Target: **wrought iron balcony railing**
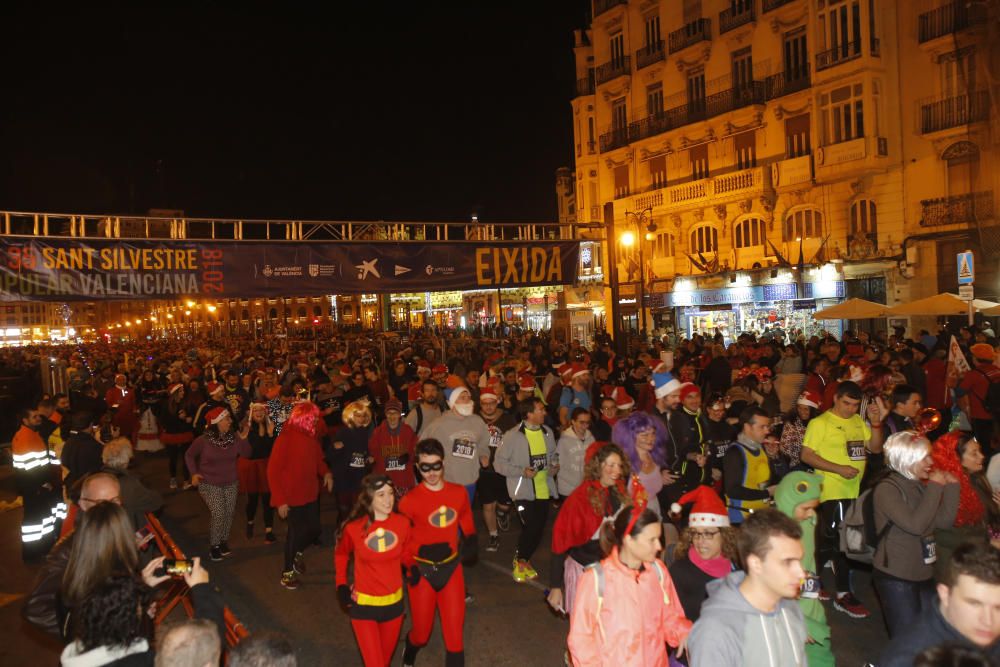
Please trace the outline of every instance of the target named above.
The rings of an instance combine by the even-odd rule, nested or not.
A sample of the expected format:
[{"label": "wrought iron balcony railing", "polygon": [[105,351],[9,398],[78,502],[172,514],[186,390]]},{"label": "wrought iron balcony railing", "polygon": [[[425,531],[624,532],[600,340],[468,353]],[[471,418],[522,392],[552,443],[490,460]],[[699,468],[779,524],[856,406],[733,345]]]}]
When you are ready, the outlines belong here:
[{"label": "wrought iron balcony railing", "polygon": [[603,134],[599,136],[600,151],[603,153],[625,146],[629,143],[629,130],[627,126],[615,127]]},{"label": "wrought iron balcony railing", "polygon": [[774,10],[780,7],[790,3],[795,0],[762,0],[762,8],[764,13]]},{"label": "wrought iron balcony railing", "polygon": [[987,14],[986,3],[971,3],[966,0],[957,0],[920,15],[918,26],[918,40],[922,43],[978,25],[984,25],[987,21]]},{"label": "wrought iron balcony railing", "polygon": [[754,0],[745,0],[741,3],[739,2],[724,11],[720,12],[719,19],[719,28],[720,34],[723,34],[748,23],[753,22],[756,18],[756,12]]},{"label": "wrought iron balcony railing", "polygon": [[711,38],[711,23],[710,19],[702,18],[689,23],[680,29],[670,33],[668,38],[669,52],[672,54],[694,44],[703,41],[709,41]]},{"label": "wrought iron balcony railing", "polygon": [[600,15],[619,5],[626,5],[628,0],[594,0],[593,10],[594,9],[593,15],[595,18]]},{"label": "wrought iron balcony railing", "polygon": [[993,218],[993,201],[992,190],[974,193],[945,197],[921,201],[922,216],[921,221],[921,226],[935,226],[968,223],[982,222]]},{"label": "wrought iron balcony railing", "polygon": [[804,63],[794,68],[769,76],[766,80],[766,91],[767,99],[774,99],[809,88],[811,84],[809,63]]},{"label": "wrought iron balcony railing", "polygon": [[665,46],[663,40],[649,44],[635,52],[637,69],[641,69],[657,62],[665,60]]},{"label": "wrought iron balcony railing", "polygon": [[589,77],[584,79],[577,79],[575,89],[576,96],[582,96],[593,95],[595,91],[595,82],[593,77]]},{"label": "wrought iron balcony railing", "polygon": [[630,56],[622,56],[599,66],[595,71],[596,83],[599,85],[607,82],[619,76],[628,75],[630,71]]},{"label": "wrought iron balcony railing", "polygon": [[990,101],[988,91],[974,91],[967,94],[944,98],[921,105],[920,128],[921,133],[928,133],[968,124],[974,122],[988,121],[990,111]]},{"label": "wrought iron balcony railing", "polygon": [[816,70],[821,71],[834,66],[854,59],[860,57],[861,53],[861,40],[855,40],[851,42],[844,42],[831,49],[816,54]]}]

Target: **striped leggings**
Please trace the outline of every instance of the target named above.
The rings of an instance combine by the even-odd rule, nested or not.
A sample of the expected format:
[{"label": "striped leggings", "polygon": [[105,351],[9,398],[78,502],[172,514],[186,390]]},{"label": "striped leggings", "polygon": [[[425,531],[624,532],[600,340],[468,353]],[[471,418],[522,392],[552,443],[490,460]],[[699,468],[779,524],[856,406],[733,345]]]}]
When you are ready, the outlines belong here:
[{"label": "striped leggings", "polygon": [[235,511],[238,493],[238,483],[222,486],[213,485],[203,482],[198,485],[198,491],[208,507],[210,512],[210,545],[215,546],[227,541],[229,537]]}]

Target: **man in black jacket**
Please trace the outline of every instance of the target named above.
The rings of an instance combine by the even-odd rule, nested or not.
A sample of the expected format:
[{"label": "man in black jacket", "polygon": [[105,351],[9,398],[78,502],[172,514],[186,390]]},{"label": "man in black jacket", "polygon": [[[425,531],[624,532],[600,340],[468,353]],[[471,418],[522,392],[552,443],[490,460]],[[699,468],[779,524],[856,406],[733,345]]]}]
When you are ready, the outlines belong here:
[{"label": "man in black jacket", "polygon": [[914,664],[914,660],[924,649],[948,643],[973,648],[983,653],[992,664],[1000,664],[1000,551],[988,544],[965,543],[954,550],[944,580],[936,586],[940,602],[926,610],[917,622],[890,642],[878,663],[880,667],[908,667]]},{"label": "man in black jacket", "polygon": [[102,460],[103,445],[94,436],[93,426],[95,422],[92,414],[87,412],[74,412],[68,419],[67,437],[61,456],[62,465],[67,468],[68,473],[64,481],[65,488],[70,489],[71,495],[75,484],[88,475],[101,469],[103,465]]}]

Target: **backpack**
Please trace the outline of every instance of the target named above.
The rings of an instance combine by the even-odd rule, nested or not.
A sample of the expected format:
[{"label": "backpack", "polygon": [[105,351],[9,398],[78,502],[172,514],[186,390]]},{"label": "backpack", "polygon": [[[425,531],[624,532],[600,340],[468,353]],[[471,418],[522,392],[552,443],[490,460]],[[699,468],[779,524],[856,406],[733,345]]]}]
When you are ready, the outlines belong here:
[{"label": "backpack", "polygon": [[[898,489],[906,502],[905,492],[889,475],[875,481],[852,502],[845,513],[839,532],[840,551],[852,560],[863,563],[872,564],[876,550],[893,525],[891,520],[878,532],[875,527],[873,491],[883,482],[890,483]],[[888,558],[886,554],[884,566],[888,566]]]},{"label": "backpack", "polygon": [[[605,577],[602,566],[599,560],[583,568],[586,570],[595,570],[597,604],[596,611],[596,619],[599,630],[603,639],[605,638],[603,626],[600,619],[600,614],[602,609],[605,586]],[[653,561],[653,568],[656,572],[661,590],[663,595],[664,605],[670,605],[670,599],[664,586],[665,578],[665,574],[658,559]]]},{"label": "backpack", "polygon": [[976,372],[982,375],[988,380],[988,389],[985,396],[976,396],[981,402],[985,410],[989,412],[995,419],[1000,418],[1000,380],[992,380],[989,375],[978,369],[972,369]]}]

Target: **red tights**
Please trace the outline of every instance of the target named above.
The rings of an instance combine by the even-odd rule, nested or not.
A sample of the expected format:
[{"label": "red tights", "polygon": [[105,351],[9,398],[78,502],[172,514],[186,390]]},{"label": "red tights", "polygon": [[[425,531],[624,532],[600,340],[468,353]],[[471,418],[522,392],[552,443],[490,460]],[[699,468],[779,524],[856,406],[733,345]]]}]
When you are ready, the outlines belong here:
[{"label": "red tights", "polygon": [[403,615],[385,622],[351,619],[351,623],[361,652],[365,667],[388,667],[391,662],[399,636],[403,618]]},{"label": "red tights", "polygon": [[440,614],[443,640],[447,651],[455,653],[464,651],[463,632],[465,613],[465,587],[462,566],[455,569],[445,587],[439,593],[422,577],[417,585],[408,587],[412,622],[412,626],[408,636],[410,643],[417,647],[427,645],[433,626],[436,607]]}]

